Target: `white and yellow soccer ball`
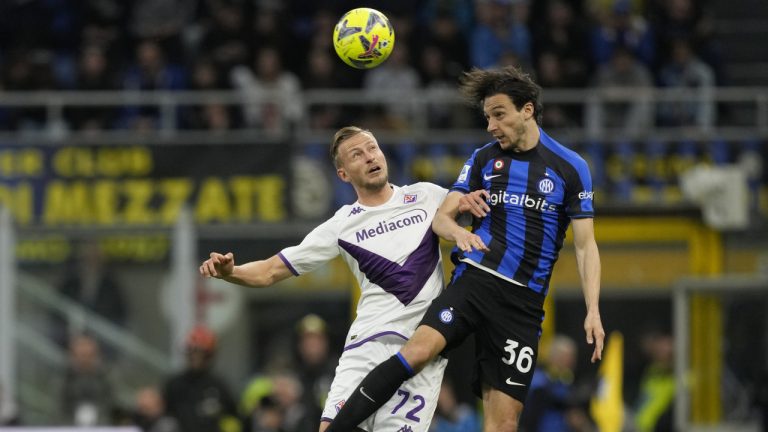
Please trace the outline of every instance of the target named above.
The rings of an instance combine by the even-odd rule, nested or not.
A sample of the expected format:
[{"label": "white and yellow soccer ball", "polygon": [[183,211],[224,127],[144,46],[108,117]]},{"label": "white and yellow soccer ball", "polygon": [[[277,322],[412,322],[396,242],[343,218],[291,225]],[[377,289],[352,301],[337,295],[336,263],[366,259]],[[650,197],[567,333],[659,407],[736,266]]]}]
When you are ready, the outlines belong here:
[{"label": "white and yellow soccer ball", "polygon": [[357,8],[349,11],[341,17],[335,27],[333,35],[333,42],[336,53],[346,64],[358,69],[371,69],[383,63],[389,56],[394,48],[395,38],[395,32],[389,20],[383,13],[371,8]]}]

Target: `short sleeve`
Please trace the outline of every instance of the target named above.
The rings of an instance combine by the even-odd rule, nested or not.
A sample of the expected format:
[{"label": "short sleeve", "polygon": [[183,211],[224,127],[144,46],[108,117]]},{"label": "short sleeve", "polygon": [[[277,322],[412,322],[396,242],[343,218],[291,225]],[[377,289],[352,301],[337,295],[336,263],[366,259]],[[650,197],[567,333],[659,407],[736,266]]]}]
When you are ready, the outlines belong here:
[{"label": "short sleeve", "polygon": [[565,202],[566,213],[571,218],[589,218],[594,217],[594,209],[593,204],[594,194],[591,176],[587,163],[582,159],[578,159],[574,164],[575,169],[566,180],[567,184]]},{"label": "short sleeve", "polygon": [[457,191],[465,193],[482,188],[480,172],[480,167],[476,166],[476,160],[479,149],[474,151],[472,155],[468,159],[463,166],[456,181],[449,190],[453,191]]},{"label": "short sleeve", "polygon": [[338,228],[339,224],[335,217],[320,225],[310,232],[302,241],[299,245],[294,246],[283,249],[278,255],[290,270],[296,276],[313,271],[334,258],[340,254],[338,243]]}]

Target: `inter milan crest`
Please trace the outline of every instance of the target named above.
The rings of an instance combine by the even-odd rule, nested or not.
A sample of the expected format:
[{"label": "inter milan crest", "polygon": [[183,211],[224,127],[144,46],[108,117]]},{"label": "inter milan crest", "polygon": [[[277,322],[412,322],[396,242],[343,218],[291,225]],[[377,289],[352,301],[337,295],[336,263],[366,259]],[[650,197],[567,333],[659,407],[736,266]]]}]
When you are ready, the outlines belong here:
[{"label": "inter milan crest", "polygon": [[542,178],[538,183],[538,191],[543,194],[549,194],[554,191],[554,187],[555,189],[554,183],[551,179],[547,178]]}]

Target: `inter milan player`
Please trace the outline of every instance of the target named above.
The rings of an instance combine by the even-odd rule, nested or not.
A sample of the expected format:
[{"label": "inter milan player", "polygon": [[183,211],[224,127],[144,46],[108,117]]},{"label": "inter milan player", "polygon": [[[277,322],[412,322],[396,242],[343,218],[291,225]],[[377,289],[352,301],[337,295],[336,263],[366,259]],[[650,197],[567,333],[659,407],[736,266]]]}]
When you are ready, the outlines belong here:
[{"label": "inter milan player", "polygon": [[[587,342],[594,345],[591,362],[601,359],[604,336],[598,305],[600,286],[600,261],[593,228],[593,195],[590,172],[585,161],[542,131],[538,125],[542,108],[539,101],[540,87],[515,67],[492,70],[473,69],[462,77],[461,90],[468,99],[481,107],[494,140],[475,150],[464,166],[433,222],[433,230],[442,237],[456,241],[456,267],[450,285],[431,305],[417,330],[400,352],[372,370],[355,391],[327,431],[349,431],[379,407],[405,382],[419,377],[419,372],[442,352],[459,344],[472,332],[476,335],[477,348],[474,387],[484,406],[484,430],[498,432],[516,431],[535,366],[543,316],[543,304],[553,269],[568,226],[572,224],[576,255],[586,307],[585,329]],[[486,203],[478,199],[473,213],[476,217],[471,234],[451,220],[457,213],[463,195],[476,190],[485,190]],[[489,248],[474,245],[477,235]]]},{"label": "inter milan player", "polygon": [[[387,162],[375,138],[369,131],[354,127],[344,127],[335,134],[330,153],[339,177],[353,186],[358,198],[354,204],[343,206],[327,221],[310,232],[299,245],[287,248],[268,259],[235,266],[233,253],[214,253],[199,267],[202,276],[220,278],[236,284],[254,287],[265,287],[292,276],[307,273],[341,255],[358,281],[361,291],[356,317],[349,330],[342,355],[322,415],[320,431],[324,431],[361,379],[375,366],[398,352],[412,334],[430,304],[443,289],[443,276],[438,239],[431,228],[432,219],[448,191],[429,182],[400,187],[389,184]],[[421,374],[396,389],[399,394],[376,412],[358,422],[360,430],[370,431],[427,431],[434,411],[447,360],[441,356],[423,363]],[[478,236],[470,236],[470,243],[479,247],[482,243]],[[468,208],[465,200],[461,209]]]}]

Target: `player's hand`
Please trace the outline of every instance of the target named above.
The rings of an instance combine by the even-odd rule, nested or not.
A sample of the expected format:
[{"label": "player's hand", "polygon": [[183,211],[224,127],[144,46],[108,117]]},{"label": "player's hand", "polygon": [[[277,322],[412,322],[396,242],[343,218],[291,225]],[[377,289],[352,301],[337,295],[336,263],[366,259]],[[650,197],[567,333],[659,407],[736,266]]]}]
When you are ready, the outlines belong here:
[{"label": "player's hand", "polygon": [[458,209],[460,213],[470,212],[474,216],[480,218],[485,217],[490,210],[486,200],[491,198],[489,192],[483,189],[481,189],[462,195],[459,201],[459,207]]},{"label": "player's hand", "polygon": [[588,312],[584,323],[584,327],[586,334],[587,343],[591,345],[594,344],[594,350],[591,359],[592,364],[602,359],[602,353],[604,345],[605,333],[602,325],[600,316],[598,312]]},{"label": "player's hand", "polygon": [[209,259],[203,262],[199,269],[200,273],[203,277],[214,277],[220,279],[231,275],[234,269],[235,262],[233,253],[230,252],[225,255],[216,252],[212,252]]},{"label": "player's hand", "polygon": [[479,236],[464,229],[460,229],[462,230],[455,236],[456,243],[458,248],[465,252],[471,252],[473,249],[484,252],[490,251],[483,241]]}]

